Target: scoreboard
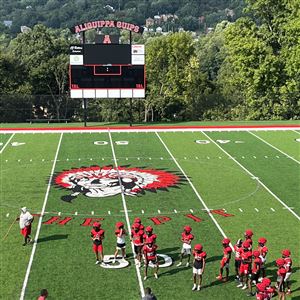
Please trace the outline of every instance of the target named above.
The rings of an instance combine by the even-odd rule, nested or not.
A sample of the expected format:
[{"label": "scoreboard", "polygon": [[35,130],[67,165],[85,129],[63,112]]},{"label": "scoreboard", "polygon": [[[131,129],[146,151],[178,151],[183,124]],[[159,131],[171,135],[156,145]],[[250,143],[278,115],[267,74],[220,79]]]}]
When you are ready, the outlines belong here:
[{"label": "scoreboard", "polygon": [[144,45],[118,44],[85,44],[81,45],[70,45],[70,65],[69,69],[70,91],[71,98],[144,98],[146,85],[145,72],[145,54]]}]

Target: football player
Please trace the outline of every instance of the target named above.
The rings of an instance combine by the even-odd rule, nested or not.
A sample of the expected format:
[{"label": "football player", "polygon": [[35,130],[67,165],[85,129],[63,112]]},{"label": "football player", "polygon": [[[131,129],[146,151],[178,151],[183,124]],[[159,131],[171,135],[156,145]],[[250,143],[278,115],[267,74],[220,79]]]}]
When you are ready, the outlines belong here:
[{"label": "football player", "polygon": [[265,285],[266,288],[265,293],[265,300],[270,300],[273,296],[275,292],[275,288],[273,287],[271,287],[271,281],[270,279],[265,277],[265,278],[262,279],[261,283]]},{"label": "football player", "polygon": [[[94,264],[98,264],[102,263],[104,266],[105,264],[103,261],[103,247],[102,242],[104,238],[104,231],[105,230],[101,229],[101,224],[97,222],[94,222],[93,224],[93,228],[91,231],[91,238],[93,242],[93,250],[96,256],[96,263]],[[99,253],[100,255],[100,260],[99,257]]]},{"label": "football player", "polygon": [[[205,268],[205,260],[207,255],[206,252],[202,251],[203,248],[201,244],[196,244],[194,247],[193,254],[194,258],[193,265],[193,282],[194,282],[192,290],[195,291],[200,291],[202,282],[202,278]],[[198,278],[198,287],[197,284],[197,276]]]},{"label": "football player", "polygon": [[254,294],[252,291],[252,283],[256,285],[257,284],[259,283],[259,278],[261,270],[262,261],[260,257],[260,253],[258,250],[254,250],[253,253],[253,261],[251,273],[250,277],[248,281],[248,287],[250,292],[249,292],[248,296],[254,296]]},{"label": "football player", "polygon": [[291,253],[289,249],[284,249],[282,252],[282,258],[283,258],[285,262],[284,266],[287,271],[286,275],[285,280],[284,280],[287,286],[287,293],[285,294],[291,294],[291,283],[290,279],[292,272],[292,264]]},{"label": "football player", "polygon": [[245,229],[244,235],[245,241],[247,241],[250,245],[250,250],[252,249],[252,245],[253,243],[252,239],[253,235],[253,231],[251,229],[247,229],[246,231]]},{"label": "football player", "polygon": [[123,261],[126,257],[126,251],[125,253],[126,245],[125,238],[127,234],[126,230],[124,228],[124,223],[122,222],[118,222],[117,221],[116,226],[115,234],[117,238],[116,251],[115,251],[113,263],[115,263],[119,250],[121,250]]},{"label": "football player", "polygon": [[153,241],[153,243],[157,243],[156,242],[157,235],[153,233],[153,228],[151,226],[147,226],[145,229],[145,234],[143,235],[143,239],[146,240],[147,238],[151,238]]},{"label": "football player", "polygon": [[[230,239],[226,238],[225,237],[222,241],[223,249],[223,257],[220,263],[220,272],[216,279],[221,280],[228,281],[229,277],[229,263],[231,258],[232,250],[229,244],[230,244]],[[223,280],[223,271],[224,267],[226,270],[226,276]]]},{"label": "football player", "polygon": [[268,248],[265,245],[267,241],[267,239],[263,237],[262,237],[258,239],[258,247],[257,249],[260,253],[260,257],[262,261],[261,270],[261,274],[263,278],[266,276],[266,272],[265,267],[266,257],[268,252]]},{"label": "football player", "polygon": [[182,243],[182,248],[180,256],[180,261],[177,265],[177,267],[182,265],[183,256],[186,255],[187,255],[188,259],[186,265],[187,266],[189,266],[190,259],[191,253],[191,243],[194,238],[194,236],[195,235],[191,234],[192,228],[189,226],[184,226],[184,230],[181,235],[181,240],[183,244]]},{"label": "football player", "polygon": [[149,238],[147,238],[143,247],[143,252],[145,260],[145,267],[144,280],[148,279],[147,278],[147,274],[149,263],[151,262],[155,267],[154,275],[157,280],[158,278],[158,269],[159,267],[157,255],[156,251],[158,247],[157,246],[157,245],[153,243],[153,239]]},{"label": "football player", "polygon": [[285,265],[285,260],[282,258],[280,258],[276,260],[276,264],[278,268],[277,275],[277,290],[279,298],[277,299],[281,300],[284,300],[285,298],[285,279],[287,272],[286,268],[284,267]]},{"label": "football player", "polygon": [[236,280],[239,281],[239,271],[241,263],[241,253],[243,248],[242,247],[242,243],[243,243],[242,239],[239,239],[234,246],[235,256],[235,268],[236,276]]},{"label": "football player", "polygon": [[134,220],[133,224],[137,224],[135,223],[139,224],[139,229],[144,231],[144,225],[142,223],[140,218],[138,217],[137,216]]},{"label": "football player", "polygon": [[143,241],[143,237],[144,233],[143,230],[140,229],[140,225],[139,223],[135,223],[132,225],[131,238],[132,243],[133,241],[134,247],[136,262],[136,263],[140,268],[141,266],[142,253]]},{"label": "football player", "polygon": [[252,255],[252,251],[250,249],[251,246],[249,242],[248,241],[244,241],[242,245],[243,248],[241,252],[241,257],[240,274],[240,284],[236,286],[239,287],[241,287],[243,289],[247,289],[247,284],[249,275],[251,272]]}]

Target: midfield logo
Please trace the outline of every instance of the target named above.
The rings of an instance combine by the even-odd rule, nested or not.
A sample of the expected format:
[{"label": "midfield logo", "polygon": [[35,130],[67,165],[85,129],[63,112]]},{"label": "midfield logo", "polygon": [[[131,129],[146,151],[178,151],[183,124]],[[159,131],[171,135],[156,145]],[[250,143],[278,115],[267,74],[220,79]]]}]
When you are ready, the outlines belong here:
[{"label": "midfield logo", "polygon": [[182,176],[161,170],[151,169],[134,168],[120,167],[116,168],[111,166],[91,166],[63,171],[55,176],[55,182],[56,186],[67,189],[72,191],[72,193],[61,197],[62,201],[70,202],[80,194],[89,197],[105,197],[112,196],[123,193],[127,196],[135,196],[143,194],[147,191],[165,190],[169,187],[177,187],[183,179]]}]

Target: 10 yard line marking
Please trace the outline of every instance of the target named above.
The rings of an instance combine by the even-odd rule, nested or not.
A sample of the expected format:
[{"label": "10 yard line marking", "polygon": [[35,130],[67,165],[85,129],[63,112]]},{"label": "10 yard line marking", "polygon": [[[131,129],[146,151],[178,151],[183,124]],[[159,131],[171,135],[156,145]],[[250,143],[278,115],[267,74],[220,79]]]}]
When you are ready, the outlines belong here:
[{"label": "10 yard line marking", "polygon": [[[211,217],[212,221],[213,221],[220,232],[225,238],[227,237],[222,229],[212,214],[204,201],[191,181],[182,168],[176,160],[170,151],[167,146],[161,138],[158,133],[159,132],[155,132],[155,133],[167,151],[177,166],[185,177],[186,179],[189,183],[199,200],[200,201],[210,217]],[[234,252],[234,249],[231,243],[230,242],[230,246]]]},{"label": "10 yard line marking", "polygon": [[[205,133],[206,132],[201,131],[203,135],[204,135],[213,143],[220,149],[237,164],[248,174],[252,177],[257,177],[253,174],[246,168],[241,164],[225,150],[218,144]],[[298,215],[291,209],[277,196],[262,182],[261,182],[259,178],[257,178],[257,180],[266,190],[267,191],[279,202],[288,210],[300,221],[300,216]]]},{"label": "10 yard line marking", "polygon": [[55,156],[54,161],[49,179],[45,196],[40,219],[39,217],[39,222],[38,224],[36,233],[33,246],[31,253],[30,259],[28,264],[22,289],[21,291],[20,300],[24,300],[25,292],[27,285],[31,269],[32,264],[36,249],[39,235],[42,223],[43,214],[44,214],[51,186],[53,176],[60,147],[63,135],[63,133],[61,133],[60,137]]},{"label": "10 yard line marking", "polygon": [[[123,205],[126,221],[128,229],[128,232],[130,232],[131,228],[126,202],[123,188],[119,172],[118,167],[118,165],[116,157],[113,143],[110,130],[108,130],[109,139],[110,139],[111,148],[113,156],[115,166],[116,166],[118,177],[118,179],[121,191],[121,194]],[[138,265],[135,265],[139,284],[140,288],[141,295],[143,298],[145,294],[143,284],[142,282],[140,270]],[[134,246],[132,242],[131,243],[132,248],[133,254],[134,252]]]},{"label": "10 yard line marking", "polygon": [[0,154],[2,154],[2,153],[13,137],[14,137],[15,133],[13,133],[6,143],[0,151]]},{"label": "10 yard line marking", "polygon": [[254,136],[258,139],[260,140],[274,149],[278,151],[287,157],[299,164],[300,164],[300,162],[294,158],[287,154],[271,144],[266,141],[257,135],[249,131],[247,132]]}]

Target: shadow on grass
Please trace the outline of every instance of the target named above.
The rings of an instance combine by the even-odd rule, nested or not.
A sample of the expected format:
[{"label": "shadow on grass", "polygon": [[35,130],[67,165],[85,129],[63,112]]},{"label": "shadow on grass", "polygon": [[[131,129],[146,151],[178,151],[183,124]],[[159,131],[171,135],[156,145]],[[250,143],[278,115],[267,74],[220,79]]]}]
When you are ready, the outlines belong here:
[{"label": "shadow on grass", "polygon": [[68,238],[68,234],[54,234],[56,235],[51,235],[46,237],[40,238],[38,239],[38,243],[51,241],[58,240],[66,239]]}]

